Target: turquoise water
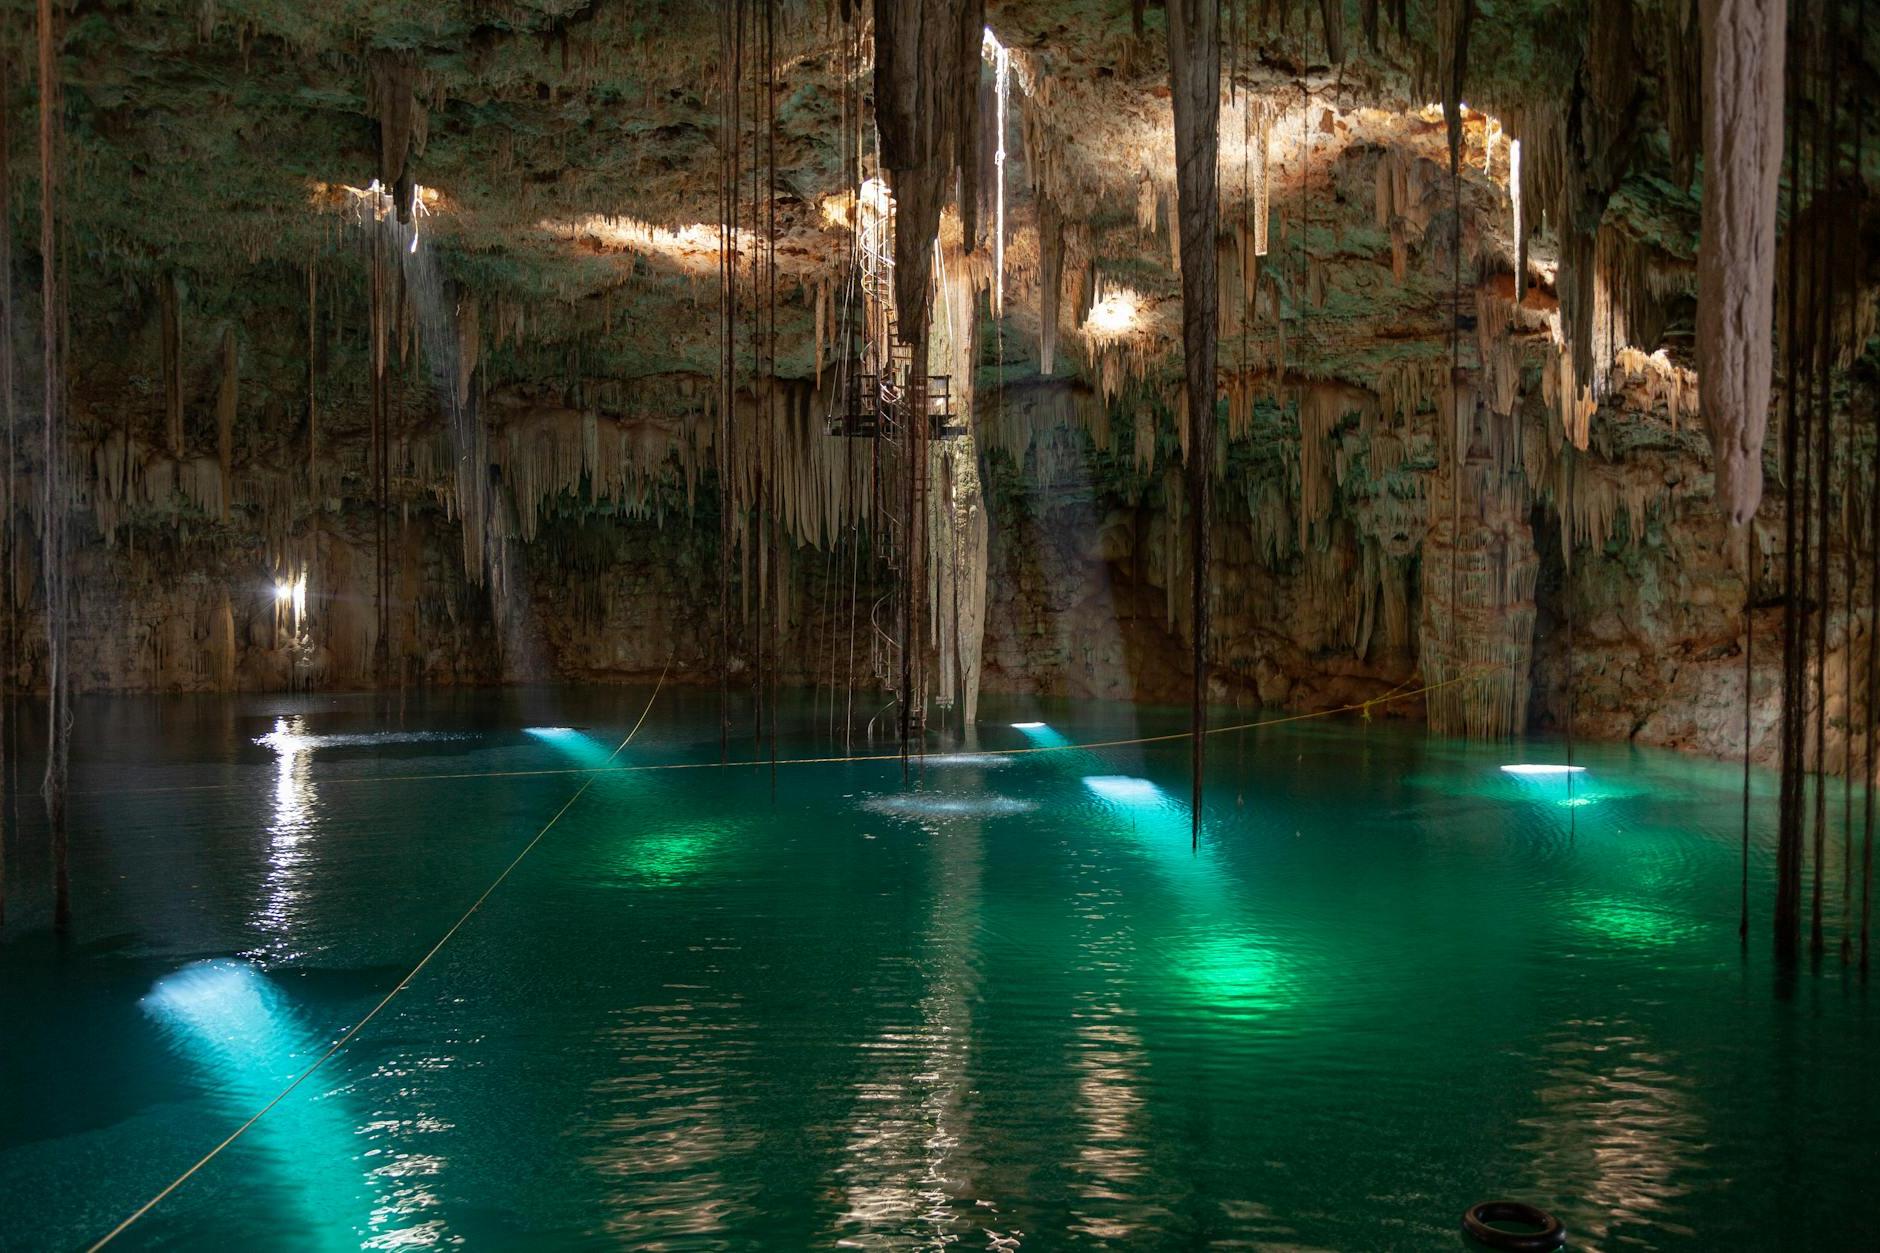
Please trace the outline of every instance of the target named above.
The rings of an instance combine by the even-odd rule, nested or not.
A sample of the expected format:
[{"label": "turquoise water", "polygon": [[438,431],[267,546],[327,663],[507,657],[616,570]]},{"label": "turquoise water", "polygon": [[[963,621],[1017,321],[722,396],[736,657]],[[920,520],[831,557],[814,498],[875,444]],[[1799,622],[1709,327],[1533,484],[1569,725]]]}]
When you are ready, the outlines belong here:
[{"label": "turquoise water", "polygon": [[[1462,1248],[1456,1220],[1471,1201],[1508,1194],[1555,1209],[1583,1248],[1850,1247],[1847,1225],[1875,1175],[1879,1033],[1868,990],[1831,965],[1778,980],[1760,928],[1746,956],[1736,941],[1740,775],[1735,767],[1615,746],[1580,746],[1571,809],[1564,780],[1505,775],[1503,762],[1560,760],[1560,745],[1465,746],[1385,723],[1306,723],[1215,741],[1209,826],[1190,851],[1185,745],[929,761],[908,786],[890,763],[799,766],[761,769],[622,772],[598,780],[404,994],[325,1068],[113,1246],[808,1248],[816,1247],[1425,1249]],[[10,848],[11,914],[0,947],[0,1246],[68,1248],[98,1237],[217,1142],[386,993],[578,787],[638,718],[646,691],[525,691],[436,695],[403,711],[365,697],[87,703],[75,747],[73,936],[48,931],[43,836],[31,822]],[[1164,732],[1179,716],[1118,706],[992,703],[965,748],[986,750]],[[713,698],[668,689],[621,762],[643,765],[717,760]],[[784,756],[827,752],[821,718],[802,703],[783,724]],[[1763,923],[1772,859],[1759,839],[1751,898]]]}]

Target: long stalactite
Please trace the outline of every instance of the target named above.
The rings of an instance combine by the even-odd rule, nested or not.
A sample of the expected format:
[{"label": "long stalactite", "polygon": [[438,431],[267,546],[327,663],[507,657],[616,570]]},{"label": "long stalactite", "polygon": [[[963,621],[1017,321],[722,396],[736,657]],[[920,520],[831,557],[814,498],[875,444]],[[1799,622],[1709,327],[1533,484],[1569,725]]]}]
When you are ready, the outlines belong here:
[{"label": "long stalactite", "polygon": [[1784,5],[1778,0],[1700,0],[1703,153],[1705,170],[1698,252],[1698,341],[1700,401],[1710,436],[1719,506],[1731,522],[1743,526],[1754,516],[1763,488],[1763,448],[1771,389],[1778,187],[1783,141],[1782,75],[1785,58]]}]

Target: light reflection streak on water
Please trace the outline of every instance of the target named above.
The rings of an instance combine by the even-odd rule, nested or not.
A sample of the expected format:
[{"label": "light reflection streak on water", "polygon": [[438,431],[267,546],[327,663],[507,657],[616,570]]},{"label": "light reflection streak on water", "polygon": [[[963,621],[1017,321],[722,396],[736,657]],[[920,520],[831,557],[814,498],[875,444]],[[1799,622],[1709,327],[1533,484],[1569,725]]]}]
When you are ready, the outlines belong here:
[{"label": "light reflection streak on water", "polygon": [[720,1165],[756,1148],[758,1132],[731,1115],[751,1098],[738,1094],[735,1079],[750,1052],[748,1024],[729,1016],[737,1005],[711,997],[707,988],[668,984],[669,1000],[625,1009],[603,1037],[617,1053],[609,1075],[592,1088],[599,1115],[581,1133],[596,1143],[583,1160],[604,1182],[608,1233],[637,1247],[664,1247],[664,1240],[692,1241],[748,1227],[757,1217],[748,1199],[739,1198],[727,1184]]},{"label": "light reflection streak on water", "polygon": [[[349,747],[393,741],[461,738],[430,733],[310,736],[302,716],[277,718],[272,732],[256,741],[277,753],[269,826],[269,856],[261,903],[250,921],[268,939],[249,955],[273,965],[291,964],[308,956],[297,942],[303,911],[301,902],[312,867],[314,841],[319,831],[317,796],[312,767],[316,748]],[[361,1248],[403,1248],[435,1243],[444,1238],[445,1220],[434,1212],[440,1202],[428,1183],[444,1169],[442,1155],[400,1145],[411,1137],[448,1129],[448,1125],[424,1116],[399,1118],[378,1115],[353,1133],[368,1143],[362,1154],[374,1186],[383,1189],[372,1208]],[[278,1110],[269,1117],[284,1120],[308,1117],[307,1109]],[[442,1069],[450,1060],[445,1058],[420,1066]],[[397,1073],[381,1070],[376,1078]],[[336,1128],[329,1137],[339,1144]]]},{"label": "light reflection streak on water", "polygon": [[1660,1052],[1626,1021],[1566,1021],[1555,1028],[1541,1050],[1553,1059],[1546,1086],[1537,1093],[1545,1113],[1523,1121],[1536,1135],[1522,1148],[1531,1155],[1535,1176],[1543,1193],[1575,1199],[1570,1213],[1562,1215],[1580,1247],[1615,1238],[1614,1229],[1643,1227],[1690,1239],[1696,1231],[1672,1220],[1696,1170],[1707,1128],[1685,1089],[1676,1057]]},{"label": "light reflection streak on water", "polygon": [[440,1150],[458,1128],[438,1112],[440,1077],[459,1063],[452,1053],[428,1051],[414,1044],[412,1054],[389,1058],[376,1067],[367,1080],[350,1086],[346,1091],[357,1096],[365,1088],[382,1093],[382,1104],[356,1134],[368,1145],[360,1155],[378,1192],[372,1214],[373,1235],[360,1248],[395,1249],[463,1243],[449,1228],[436,1186],[448,1163]]},{"label": "light reflection streak on water", "polygon": [[1075,1036],[1071,1045],[1071,1064],[1077,1076],[1077,1100],[1085,1131],[1072,1169],[1074,1194],[1081,1200],[1075,1230],[1100,1240],[1128,1240],[1148,1213],[1144,1201],[1133,1193],[1146,1171],[1141,1114],[1144,1101],[1139,1089],[1146,1069],[1146,1052],[1127,1005],[1127,974],[1135,966],[1135,947],[1122,892],[1102,880],[1109,868],[1080,861],[1080,883],[1074,899],[1079,921]]},{"label": "light reflection streak on water", "polygon": [[312,774],[313,749],[302,717],[277,718],[273,733],[256,742],[271,746],[277,755],[268,836],[268,861],[261,901],[250,923],[267,938],[251,955],[272,963],[287,963],[306,956],[295,944],[300,917],[299,902],[311,853],[309,844],[316,831],[315,811],[316,795]]},{"label": "light reflection streak on water", "polygon": [[[954,1242],[996,1212],[975,1204],[970,1168],[955,1160],[955,1150],[972,1141],[964,1101],[973,1034],[971,1008],[979,984],[974,941],[981,898],[982,832],[977,822],[963,821],[928,830],[937,894],[920,963],[928,988],[918,1004],[916,1023],[892,1025],[863,1046],[871,1071],[857,1083],[843,1161],[836,1169],[845,1207],[834,1235],[843,1248],[936,1247]],[[988,1229],[989,1243],[1008,1239]]]},{"label": "light reflection streak on water", "polygon": [[[738,1081],[748,1070],[753,1029],[737,1002],[707,985],[666,984],[662,1000],[621,1009],[599,1038],[608,1054],[603,1076],[590,1088],[594,1117],[583,1126],[583,1164],[599,1179],[605,1206],[604,1229],[621,1243],[646,1248],[666,1247],[666,1241],[721,1247],[726,1231],[746,1230],[760,1218],[749,1197],[733,1189],[725,1165],[759,1148],[761,1128],[736,1114],[753,1099]],[[745,825],[725,817],[687,817],[669,814],[645,830],[643,809],[637,805],[602,821],[606,867],[622,881],[661,892],[694,884],[725,843]],[[595,790],[596,803],[644,799],[635,779],[610,779]],[[613,753],[577,733],[558,729],[550,741],[580,757]],[[725,941],[700,937],[706,948],[721,947]]]}]

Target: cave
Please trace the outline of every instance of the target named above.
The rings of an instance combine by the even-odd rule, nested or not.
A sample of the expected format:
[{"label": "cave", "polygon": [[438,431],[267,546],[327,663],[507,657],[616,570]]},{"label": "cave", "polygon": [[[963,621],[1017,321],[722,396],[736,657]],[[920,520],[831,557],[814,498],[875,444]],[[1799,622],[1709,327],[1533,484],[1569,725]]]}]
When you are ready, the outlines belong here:
[{"label": "cave", "polygon": [[0,1248],[1272,1249],[1851,1248],[1880,1157],[1880,1023],[1869,983],[1880,636],[1880,59],[1854,0],[371,0],[0,0]]}]

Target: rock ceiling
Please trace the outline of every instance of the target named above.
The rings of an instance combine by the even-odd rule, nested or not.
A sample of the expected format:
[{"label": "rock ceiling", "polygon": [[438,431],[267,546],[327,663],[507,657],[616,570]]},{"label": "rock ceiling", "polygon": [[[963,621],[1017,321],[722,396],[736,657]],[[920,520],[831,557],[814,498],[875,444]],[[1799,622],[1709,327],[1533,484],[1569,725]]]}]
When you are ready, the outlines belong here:
[{"label": "rock ceiling", "polygon": [[[175,273],[211,319],[276,302],[282,314],[302,303],[305,267],[339,264],[335,186],[365,186],[381,167],[378,83],[393,64],[412,93],[410,172],[437,200],[424,228],[446,249],[447,266],[488,304],[522,309],[533,343],[580,344],[592,370],[621,377],[709,367],[714,247],[632,236],[627,220],[681,231],[716,218],[719,28],[715,5],[595,2],[583,4],[83,4],[70,15],[65,56],[71,257],[76,307],[149,312],[162,275]],[[1443,331],[1444,241],[1418,248],[1405,282],[1390,276],[1388,232],[1374,221],[1373,153],[1385,147],[1431,161],[1408,211],[1420,236],[1449,208],[1434,84],[1433,10],[1409,5],[1401,35],[1387,10],[1374,47],[1354,9],[1335,64],[1315,6],[1261,3],[1244,34],[1232,15],[1226,61],[1239,90],[1222,117],[1225,221],[1238,221],[1244,102],[1273,113],[1272,211],[1281,236],[1304,235],[1312,263],[1326,267],[1324,304],[1296,309],[1284,284],[1277,329],[1299,344],[1291,360],[1321,374],[1362,378],[1385,356]],[[1175,280],[1164,209],[1152,233],[1136,210],[1145,196],[1169,196],[1173,149],[1158,9],[1148,9],[1140,36],[1124,0],[991,3],[987,20],[1024,67],[1012,174],[1015,323],[1004,338],[1007,360],[1036,355],[1035,187],[1046,187],[1072,225],[1076,254],[1144,292],[1154,326],[1173,331]],[[1484,5],[1473,28],[1467,85],[1472,113],[1464,200],[1470,260],[1496,247],[1511,265],[1505,138],[1492,154],[1482,143],[1495,107],[1516,115],[1583,99],[1595,55],[1583,6]],[[812,283],[835,274],[846,240],[821,211],[839,187],[840,15],[835,4],[781,4],[777,213],[784,278]],[[1629,93],[1618,109],[1637,123],[1606,145],[1626,172],[1608,215],[1673,270],[1689,269],[1698,205],[1677,177],[1667,103],[1669,11],[1624,4]],[[787,372],[807,372],[811,300],[786,298]],[[18,151],[29,143],[30,85],[15,71],[11,102]]]},{"label": "rock ceiling", "polygon": [[[422,185],[418,227],[455,296],[464,379],[474,376],[497,423],[539,423],[595,409],[635,412],[621,456],[655,463],[608,470],[608,484],[659,476],[673,441],[692,437],[687,483],[701,457],[695,428],[721,352],[716,312],[723,57],[719,6],[684,3],[78,4],[63,19],[63,213],[76,431],[156,448],[168,403],[177,458],[216,407],[226,360],[241,374],[233,457],[302,487],[292,468],[319,412],[335,450],[365,424],[369,262],[358,220],[379,202],[361,193],[374,178]],[[1228,5],[1219,163],[1224,288],[1220,364],[1233,438],[1247,435],[1255,401],[1306,407],[1427,411],[1453,357],[1500,410],[1541,395],[1580,443],[1595,405],[1583,393],[1594,357],[1617,372],[1654,420],[1675,430],[1690,415],[1696,280],[1695,5],[1688,0],[1476,3],[1468,46],[1460,179],[1449,180],[1437,4],[1262,4]],[[978,313],[976,381],[1010,399],[1054,388],[1085,422],[1166,434],[1179,423],[1180,315],[1172,130],[1160,8],[1119,0],[989,0],[985,19],[1013,62],[1004,318]],[[842,125],[855,100],[872,117],[873,65],[843,50],[866,16],[833,2],[777,4],[775,213],[778,277],[776,376],[810,385],[831,358],[832,310],[850,249]],[[35,238],[32,156],[30,50],[19,37],[8,51],[15,238]],[[397,420],[417,429],[438,406],[416,374]],[[1873,96],[1874,66],[1848,59],[1839,68],[1851,100]],[[130,503],[153,504],[188,475],[182,466]],[[536,468],[550,490],[582,480],[575,468]],[[11,0],[12,31],[31,33],[31,10]],[[1525,203],[1525,258],[1516,246],[1516,189]],[[1522,178],[1512,181],[1512,140],[1526,136]],[[982,286],[990,249],[971,258]],[[1305,405],[1305,384],[1334,398]],[[1135,459],[1153,468],[1155,436]]]}]

